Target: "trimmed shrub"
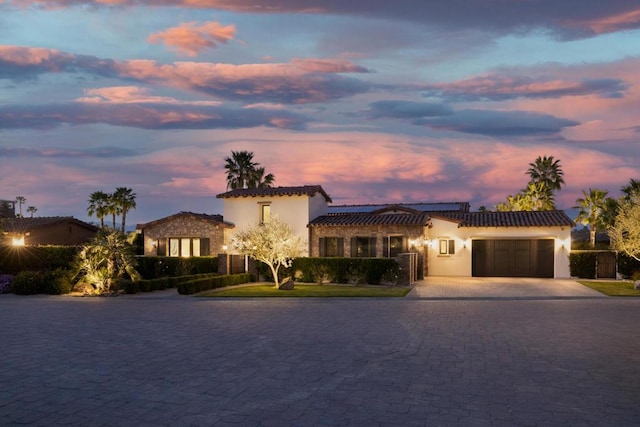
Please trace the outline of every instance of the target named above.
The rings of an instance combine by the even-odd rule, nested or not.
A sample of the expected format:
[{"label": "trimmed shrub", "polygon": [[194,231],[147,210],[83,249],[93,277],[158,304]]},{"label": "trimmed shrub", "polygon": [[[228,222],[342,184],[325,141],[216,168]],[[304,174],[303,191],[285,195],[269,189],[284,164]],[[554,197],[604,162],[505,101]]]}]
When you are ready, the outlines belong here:
[{"label": "trimmed shrub", "polygon": [[617,270],[623,277],[628,278],[633,278],[634,274],[640,274],[640,262],[620,251],[617,255]]},{"label": "trimmed shrub", "polygon": [[17,274],[24,271],[42,271],[46,270],[53,271],[57,269],[68,269],[72,263],[80,248],[75,246],[25,246],[21,247],[3,246],[0,249],[0,273],[11,274]]},{"label": "trimmed shrub", "polygon": [[47,283],[50,279],[50,274],[38,271],[24,271],[17,274],[14,279],[12,286],[14,294],[21,295],[32,295],[44,293]]},{"label": "trimmed shrub", "polygon": [[248,283],[251,281],[251,275],[248,273],[241,273],[243,274],[226,275],[196,279],[184,282],[178,285],[178,293],[184,295],[188,295],[213,289],[222,287]]},{"label": "trimmed shrub", "polygon": [[149,292],[171,288],[175,288],[181,283],[192,280],[217,276],[216,272],[207,274],[201,274],[158,278],[154,279],[145,279],[133,282],[131,281],[125,281],[121,284],[121,288],[124,289],[127,294],[134,294],[140,292]]},{"label": "trimmed shrub", "polygon": [[294,270],[296,279],[302,282],[329,283],[346,283],[380,285],[384,281],[390,283],[394,283],[398,273],[399,268],[395,259],[389,258],[332,258],[295,258],[292,269]]},{"label": "trimmed shrub", "polygon": [[12,284],[14,277],[13,275],[7,274],[0,274],[0,294],[12,293]]},{"label": "trimmed shrub", "polygon": [[137,256],[138,263],[137,270],[144,279],[154,279],[158,278],[200,274],[217,273],[218,269],[218,259],[214,256],[181,258],[183,257],[149,256]]},{"label": "trimmed shrub", "polygon": [[592,279],[596,277],[596,270],[597,252],[571,252],[569,256],[570,268],[570,275],[574,277]]}]

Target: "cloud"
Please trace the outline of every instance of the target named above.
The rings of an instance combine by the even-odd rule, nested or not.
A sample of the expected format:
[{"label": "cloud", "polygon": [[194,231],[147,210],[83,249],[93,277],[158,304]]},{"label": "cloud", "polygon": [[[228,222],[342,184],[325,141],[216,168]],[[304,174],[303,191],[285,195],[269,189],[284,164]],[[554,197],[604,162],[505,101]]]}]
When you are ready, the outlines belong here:
[{"label": "cloud", "polygon": [[150,43],[162,43],[172,48],[180,54],[188,56],[196,56],[205,50],[215,48],[221,44],[225,44],[234,38],[236,30],[235,25],[230,25],[224,26],[217,22],[208,22],[199,25],[197,22],[188,22],[151,35],[146,39]]},{"label": "cloud", "polygon": [[302,116],[284,110],[238,109],[214,106],[149,104],[77,102],[78,103],[35,105],[6,105],[0,107],[0,129],[38,129],[43,130],[55,128],[64,124],[79,125],[102,123],[111,125],[147,129],[233,129],[257,127],[262,126],[275,128],[300,130],[304,128],[308,120]]},{"label": "cloud", "polygon": [[555,117],[550,115],[533,112],[521,111],[502,111],[466,109],[447,116],[416,119],[413,123],[419,125],[423,125],[433,129],[455,131],[465,133],[499,137],[536,136],[558,134],[564,127],[577,126],[580,122]]},{"label": "cloud", "polygon": [[640,28],[640,10],[636,0],[616,0],[602,1],[566,0],[507,1],[481,2],[474,0],[462,0],[443,2],[430,1],[398,0],[392,2],[361,0],[322,2],[315,0],[5,0],[6,4],[23,7],[57,8],[84,5],[108,7],[139,6],[170,6],[201,9],[221,10],[244,13],[305,13],[347,15],[412,22],[435,28],[447,28],[451,30],[472,29],[498,34],[517,32],[548,31],[567,39],[587,37],[606,32]]},{"label": "cloud", "polygon": [[118,158],[134,156],[138,154],[134,151],[126,148],[104,146],[106,147],[98,147],[85,150],[73,150],[61,148],[22,148],[0,147],[0,158],[57,158],[61,159],[78,158]]},{"label": "cloud", "polygon": [[380,118],[415,119],[426,117],[442,116],[454,113],[451,108],[443,104],[435,103],[423,103],[407,101],[386,100],[371,103],[368,110],[366,112],[367,116],[373,119]]},{"label": "cloud", "polygon": [[427,97],[437,97],[449,102],[497,101],[501,101],[519,98],[556,98],[568,96],[581,96],[592,95],[604,98],[620,98],[629,87],[623,80],[612,78],[584,79],[581,80],[538,78],[493,73],[451,83],[444,83],[425,86],[423,95]]},{"label": "cloud", "polygon": [[95,103],[108,103],[131,104],[141,103],[162,104],[189,105],[205,105],[214,106],[221,105],[221,102],[215,101],[186,101],[178,100],[172,97],[162,97],[149,95],[149,89],[133,86],[113,86],[115,87],[96,88],[84,90],[85,96],[77,99],[76,102]]},{"label": "cloud", "polygon": [[344,76],[339,73],[368,73],[368,69],[343,59],[294,58],[290,63],[248,64],[237,65],[220,63],[180,62],[161,64],[153,60],[138,59],[125,61],[118,61],[83,55],[76,55],[51,49],[10,46],[0,46],[0,78],[19,80],[29,77],[34,78],[41,74],[52,73],[80,73],[162,85],[201,93],[225,99],[254,103],[259,102],[294,104],[322,102],[343,98],[366,92],[370,89],[370,85],[364,81]]}]

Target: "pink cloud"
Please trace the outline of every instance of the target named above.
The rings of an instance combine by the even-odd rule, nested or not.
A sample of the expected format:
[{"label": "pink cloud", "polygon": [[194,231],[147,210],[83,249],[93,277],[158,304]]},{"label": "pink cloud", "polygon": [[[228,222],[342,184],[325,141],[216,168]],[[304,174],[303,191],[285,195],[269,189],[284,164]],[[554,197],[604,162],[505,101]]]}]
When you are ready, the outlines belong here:
[{"label": "pink cloud", "polygon": [[587,30],[595,34],[609,33],[629,29],[639,28],[640,24],[640,8],[638,9],[626,11],[622,13],[600,17],[595,19],[582,21],[576,20],[566,20],[566,26]]},{"label": "pink cloud", "polygon": [[128,104],[144,103],[157,104],[197,105],[201,105],[216,106],[222,104],[217,101],[183,101],[170,97],[155,96],[149,95],[150,89],[134,86],[117,86],[113,87],[86,89],[84,92],[86,96],[76,99],[76,102],[93,103],[105,103]]},{"label": "pink cloud", "polygon": [[236,30],[235,25],[230,25],[224,26],[217,22],[208,22],[200,25],[196,22],[187,22],[161,32],[155,33],[148,37],[147,41],[151,43],[163,43],[167,46],[171,47],[179,53],[188,56],[196,56],[204,50],[214,48],[221,44],[225,44],[234,38]]}]

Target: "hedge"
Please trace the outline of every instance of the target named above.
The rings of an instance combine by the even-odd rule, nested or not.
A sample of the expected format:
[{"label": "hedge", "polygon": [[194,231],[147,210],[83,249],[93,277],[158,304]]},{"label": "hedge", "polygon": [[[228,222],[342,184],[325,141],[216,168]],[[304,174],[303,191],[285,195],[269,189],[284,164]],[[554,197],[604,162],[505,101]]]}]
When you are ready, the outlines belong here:
[{"label": "hedge", "polygon": [[14,277],[11,285],[11,289],[14,294],[21,295],[47,294],[52,295],[57,295],[69,293],[72,287],[69,273],[67,270],[59,269],[53,272],[47,271],[24,271],[19,273]]},{"label": "hedge", "polygon": [[124,291],[128,294],[134,294],[140,292],[149,292],[177,287],[180,283],[201,278],[215,277],[218,273],[209,273],[207,274],[201,274],[167,277],[152,279],[145,279],[133,282],[129,281],[125,281],[122,285]]},{"label": "hedge", "polygon": [[185,257],[145,256],[136,257],[138,263],[137,270],[144,279],[154,279],[164,277],[170,277],[200,274],[217,273],[218,269],[218,258],[214,256],[202,257]]},{"label": "hedge", "polygon": [[624,253],[617,253],[617,263],[618,273],[619,273],[626,278],[631,278],[640,274],[640,262]]},{"label": "hedge", "polygon": [[573,252],[569,254],[570,271],[570,275],[574,277],[592,279],[596,277],[596,270],[597,252]]},{"label": "hedge", "polygon": [[291,269],[296,279],[302,282],[310,282],[321,283],[325,282],[334,283],[346,283],[379,285],[384,282],[394,284],[398,276],[399,267],[395,259],[389,258],[295,258]]},{"label": "hedge", "polygon": [[59,269],[69,269],[76,255],[79,251],[81,247],[73,246],[0,246],[0,274],[17,274],[24,271],[53,271]]},{"label": "hedge", "polygon": [[251,281],[251,275],[248,273],[244,273],[240,274],[219,276],[196,279],[180,283],[178,286],[178,293],[184,295],[189,295],[204,291],[227,286],[248,283]]}]

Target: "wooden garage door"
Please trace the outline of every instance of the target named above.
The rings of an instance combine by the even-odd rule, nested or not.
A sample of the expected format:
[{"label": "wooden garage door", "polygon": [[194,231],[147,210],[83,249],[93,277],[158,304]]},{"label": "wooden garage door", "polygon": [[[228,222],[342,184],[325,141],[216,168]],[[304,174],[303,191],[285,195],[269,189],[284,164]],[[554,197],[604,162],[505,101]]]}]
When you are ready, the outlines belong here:
[{"label": "wooden garage door", "polygon": [[476,277],[529,277],[554,278],[554,239],[527,240],[472,240],[472,275]]}]

